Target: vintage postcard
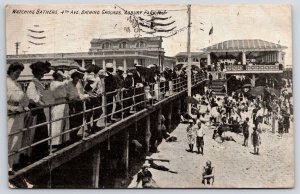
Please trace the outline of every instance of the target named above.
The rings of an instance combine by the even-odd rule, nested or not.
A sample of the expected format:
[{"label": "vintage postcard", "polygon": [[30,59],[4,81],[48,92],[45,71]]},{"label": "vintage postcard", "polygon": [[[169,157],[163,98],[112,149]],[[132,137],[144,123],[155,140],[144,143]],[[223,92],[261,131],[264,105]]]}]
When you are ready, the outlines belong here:
[{"label": "vintage postcard", "polygon": [[247,5],[233,4],[214,5],[210,4],[74,4],[70,5],[46,4],[32,5],[6,5],[7,130],[8,134],[8,184],[10,188],[164,188],[293,188],[295,183],[294,152],[294,119],[292,67],[292,45],[291,6],[282,4]]}]

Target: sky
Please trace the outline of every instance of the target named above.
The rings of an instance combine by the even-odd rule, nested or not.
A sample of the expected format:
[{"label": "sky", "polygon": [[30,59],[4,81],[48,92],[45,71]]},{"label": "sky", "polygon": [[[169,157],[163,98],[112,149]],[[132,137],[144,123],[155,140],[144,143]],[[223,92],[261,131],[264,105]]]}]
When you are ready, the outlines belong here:
[{"label": "sky", "polygon": [[[175,56],[178,52],[183,52],[187,50],[187,32],[186,27],[188,23],[187,6],[182,4],[174,5],[161,5],[155,4],[151,5],[141,4],[135,5],[131,4],[119,5],[117,6],[113,5],[62,5],[18,5],[8,6],[6,10],[6,40],[7,54],[16,54],[15,42],[20,42],[19,54],[50,53],[62,53],[87,52],[90,47],[90,41],[94,38],[116,38],[135,37],[135,33],[132,25],[128,19],[130,15],[124,14],[124,10],[131,11],[142,11],[141,15],[135,14],[148,20],[150,16],[144,15],[145,11],[156,10],[166,10],[165,15],[157,15],[157,17],[171,17],[166,21],[170,22],[175,21],[169,28],[176,27],[175,30],[184,29],[173,36],[163,39],[163,46],[166,56]],[[232,39],[260,39],[287,46],[285,61],[286,65],[292,65],[292,45],[291,6],[281,4],[258,5],[236,4],[232,5],[196,4],[192,4],[191,9],[191,51],[199,51],[203,48],[213,44]],[[50,11],[57,10],[57,14],[40,14],[37,9]],[[122,12],[120,14],[104,14],[103,10],[108,11]],[[82,11],[95,11],[100,14],[83,14]],[[161,35],[168,36],[176,31],[172,31],[155,35]],[[210,37],[208,33],[213,26],[213,33]],[[34,11],[34,14],[23,13],[29,10]],[[42,31],[42,33],[34,33],[27,30]],[[29,36],[42,37],[46,38],[40,39],[33,38]],[[36,43],[45,43],[41,45],[36,45],[28,41]],[[141,32],[141,36],[151,36]],[[12,12],[15,11],[24,11],[18,14]],[[130,31],[124,30],[129,27]],[[77,10],[79,14],[74,14]]]}]

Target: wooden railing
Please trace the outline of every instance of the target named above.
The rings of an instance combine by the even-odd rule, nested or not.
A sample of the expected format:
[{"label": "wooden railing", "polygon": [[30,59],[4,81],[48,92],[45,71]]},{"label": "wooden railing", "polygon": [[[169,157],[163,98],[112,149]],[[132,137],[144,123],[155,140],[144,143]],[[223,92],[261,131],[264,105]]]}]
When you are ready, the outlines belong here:
[{"label": "wooden railing", "polygon": [[[77,141],[84,140],[88,135],[84,129],[84,128],[100,120],[103,121],[104,128],[108,127],[107,118],[119,113],[121,115],[120,122],[129,115],[124,114],[130,110],[132,110],[137,113],[145,108],[154,104],[154,101],[160,101],[173,96],[180,92],[187,91],[187,81],[186,77],[179,77],[170,81],[155,83],[143,88],[136,88],[117,90],[110,92],[98,97],[103,101],[102,105],[95,105],[91,108],[87,110],[87,104],[93,98],[91,97],[82,101],[83,109],[82,111],[75,113],[53,120],[51,116],[53,107],[64,104],[69,105],[77,101],[68,101],[64,103],[59,103],[51,104],[30,109],[29,111],[15,112],[9,112],[7,116],[12,117],[17,116],[21,114],[26,115],[41,110],[49,115],[47,122],[38,123],[33,125],[25,126],[22,128],[17,130],[7,135],[11,138],[20,134],[29,133],[37,127],[47,126],[48,130],[48,137],[21,147],[20,149],[8,153],[8,157],[15,157],[16,154],[24,153],[36,146],[46,142],[48,143],[48,155],[51,155],[58,150],[53,149],[53,139],[62,137],[80,129],[82,130],[81,138]],[[74,128],[66,129],[62,132],[53,136],[52,123],[62,120],[63,121],[79,115],[81,115],[82,119],[81,125]],[[192,86],[195,86],[205,80],[204,74],[197,74],[192,76]],[[91,120],[87,120],[86,114],[93,114],[93,112],[99,110],[104,112],[98,118],[94,118]],[[114,112],[108,113],[108,106],[112,106],[114,104],[120,104],[121,108]],[[114,96],[114,101],[109,103],[105,100],[110,96]],[[125,98],[124,93],[130,90],[132,94],[126,97]],[[124,105],[128,100],[132,102],[128,105]],[[149,93],[152,96],[149,100]],[[119,98],[115,97],[118,95],[120,96]]]},{"label": "wooden railing", "polygon": [[280,68],[280,65],[250,65],[252,66],[247,65],[243,66],[244,65],[230,65],[226,67],[226,71],[279,71],[284,69]]}]

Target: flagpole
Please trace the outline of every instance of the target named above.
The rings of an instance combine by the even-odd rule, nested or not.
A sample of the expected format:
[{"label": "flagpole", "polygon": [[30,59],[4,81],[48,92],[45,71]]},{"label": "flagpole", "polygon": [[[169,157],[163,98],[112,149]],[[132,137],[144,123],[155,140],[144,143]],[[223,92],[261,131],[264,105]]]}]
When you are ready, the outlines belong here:
[{"label": "flagpole", "polygon": [[[191,28],[191,5],[189,4],[187,5],[188,11],[188,26],[187,43],[187,54],[188,58],[187,69],[187,76],[188,80],[187,81],[188,93],[188,97],[191,97],[192,84],[191,81],[191,59],[190,44]],[[188,114],[191,114],[191,103],[188,103]]]}]

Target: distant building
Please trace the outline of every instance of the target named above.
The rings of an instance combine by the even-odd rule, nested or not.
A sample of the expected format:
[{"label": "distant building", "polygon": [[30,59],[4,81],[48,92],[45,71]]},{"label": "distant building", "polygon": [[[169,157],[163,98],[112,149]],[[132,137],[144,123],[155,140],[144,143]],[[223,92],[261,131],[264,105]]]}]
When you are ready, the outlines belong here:
[{"label": "distant building", "polygon": [[203,50],[206,55],[207,59],[207,63],[206,65],[211,74],[214,74],[217,78],[217,71],[222,71],[225,73],[225,77],[229,80],[231,75],[246,76],[251,79],[252,86],[261,85],[268,85],[273,87],[281,84],[285,61],[285,53],[286,52],[282,51],[288,47],[282,45],[258,39],[245,39],[241,40],[229,40],[218,43],[205,48]]},{"label": "distant building", "polygon": [[135,64],[139,64],[146,67],[151,64],[157,64],[162,70],[164,65],[167,66],[172,67],[175,62],[175,59],[171,57],[166,57],[164,50],[162,47],[162,37],[143,37],[139,38],[123,38],[101,39],[93,39],[91,42],[91,46],[88,53],[98,57],[95,58],[93,63],[97,64],[101,64],[112,63],[116,66],[122,66],[125,68],[123,69],[132,68]]},{"label": "distant building", "polygon": [[[195,65],[199,67],[204,67],[206,63],[207,59],[205,58],[207,57],[205,53],[201,52],[191,52],[191,55],[192,65]],[[187,52],[180,52],[175,56],[176,60],[176,64],[182,64],[186,65],[188,60]]]},{"label": "distant building", "polygon": [[[7,55],[7,64],[16,61],[20,61],[25,65],[25,69],[22,73],[20,79],[26,80],[31,79],[31,71],[28,64],[38,61],[49,61],[57,59],[64,59],[75,60],[79,64],[84,67],[89,64],[94,64],[99,66],[105,69],[105,64],[109,63],[113,63],[116,67],[123,66],[125,70],[129,68],[133,68],[135,64],[139,64],[146,67],[151,64],[156,64],[163,71],[164,66],[173,67],[175,63],[175,58],[165,56],[165,52],[162,46],[162,37],[143,37],[139,38],[122,38],[100,39],[92,39],[90,43],[91,46],[88,52],[68,53],[60,53],[38,54],[29,54],[11,55]],[[52,78],[52,76],[47,76],[46,75],[47,79]]]}]

